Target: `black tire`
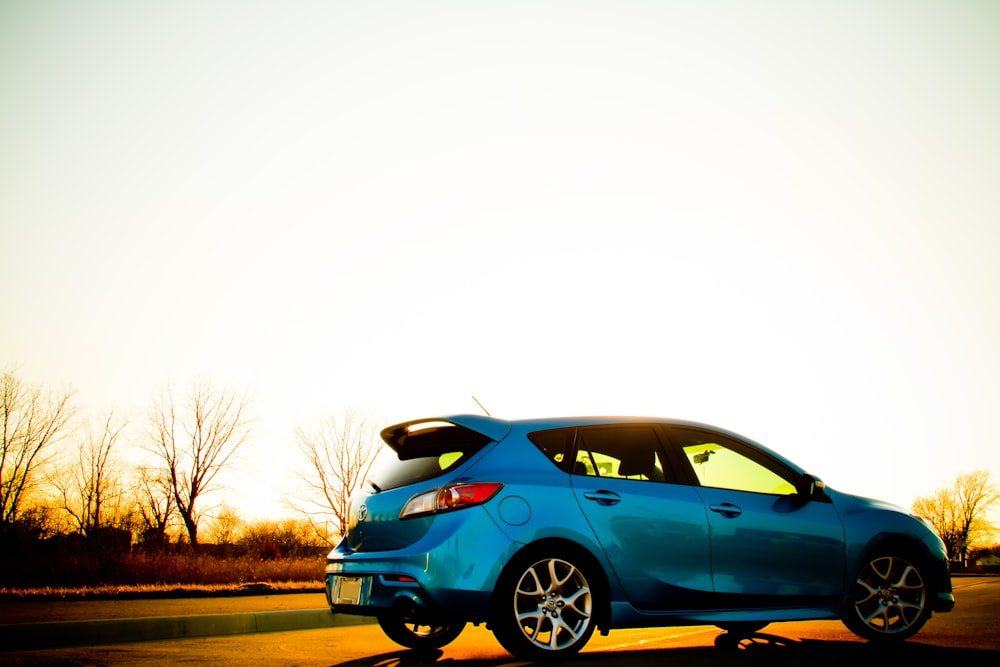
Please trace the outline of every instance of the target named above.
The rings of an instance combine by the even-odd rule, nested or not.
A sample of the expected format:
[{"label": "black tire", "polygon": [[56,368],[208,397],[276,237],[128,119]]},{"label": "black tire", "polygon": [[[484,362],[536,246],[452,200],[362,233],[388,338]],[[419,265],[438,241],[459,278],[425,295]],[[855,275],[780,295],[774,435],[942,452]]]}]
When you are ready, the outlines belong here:
[{"label": "black tire", "polygon": [[467,623],[457,622],[440,625],[430,625],[413,621],[402,616],[396,611],[388,611],[377,616],[377,621],[382,630],[391,640],[400,645],[413,650],[432,650],[440,648],[450,643],[460,635]]},{"label": "black tire", "polygon": [[899,642],[915,635],[931,616],[928,591],[919,561],[911,557],[888,553],[881,553],[869,558],[858,574],[854,592],[854,598],[843,619],[844,625],[856,635],[869,641],[883,643]]},{"label": "black tire", "polygon": [[519,561],[507,571],[498,583],[491,627],[499,643],[515,657],[536,660],[558,660],[577,653],[590,640],[596,625],[592,584],[594,580],[581,559],[575,556],[550,554]]}]

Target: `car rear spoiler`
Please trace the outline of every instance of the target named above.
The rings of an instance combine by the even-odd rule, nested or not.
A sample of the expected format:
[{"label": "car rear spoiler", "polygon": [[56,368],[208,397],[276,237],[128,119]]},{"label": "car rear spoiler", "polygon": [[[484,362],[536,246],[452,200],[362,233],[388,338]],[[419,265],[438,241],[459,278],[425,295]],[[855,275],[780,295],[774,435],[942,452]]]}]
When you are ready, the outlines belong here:
[{"label": "car rear spoiler", "polygon": [[509,421],[478,415],[464,414],[459,415],[440,417],[423,418],[400,423],[383,429],[380,433],[381,438],[395,451],[399,451],[410,434],[431,429],[459,427],[481,435],[495,441],[500,441],[511,431],[511,425]]}]

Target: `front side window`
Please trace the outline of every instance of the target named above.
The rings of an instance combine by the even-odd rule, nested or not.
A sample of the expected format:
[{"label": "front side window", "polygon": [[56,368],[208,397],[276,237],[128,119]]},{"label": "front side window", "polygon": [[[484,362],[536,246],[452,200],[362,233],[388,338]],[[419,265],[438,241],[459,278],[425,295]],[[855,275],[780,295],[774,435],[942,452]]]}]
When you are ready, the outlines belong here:
[{"label": "front side window", "polygon": [[678,441],[701,486],[776,495],[794,495],[796,491],[790,471],[781,470],[779,466],[748,447],[717,434],[687,429],[673,429],[670,436]]},{"label": "front side window", "polygon": [[572,472],[579,475],[643,481],[665,481],[665,475],[659,440],[654,429],[647,426],[625,426],[621,427],[607,427],[585,428],[579,430],[575,458]]}]

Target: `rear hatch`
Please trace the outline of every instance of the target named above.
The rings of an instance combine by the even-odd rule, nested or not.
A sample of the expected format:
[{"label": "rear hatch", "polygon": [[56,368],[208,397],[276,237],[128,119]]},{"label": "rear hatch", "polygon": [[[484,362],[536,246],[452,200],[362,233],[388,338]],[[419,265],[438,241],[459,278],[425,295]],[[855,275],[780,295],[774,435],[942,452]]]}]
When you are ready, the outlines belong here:
[{"label": "rear hatch", "polygon": [[421,419],[402,423],[384,429],[380,435],[388,446],[380,455],[371,475],[361,492],[353,496],[346,534],[347,541],[355,551],[364,552],[394,550],[412,545],[425,535],[434,521],[434,515],[400,519],[399,515],[405,504],[415,495],[449,482],[489,443],[501,440],[510,430],[509,422],[488,417],[461,415],[450,417]]}]

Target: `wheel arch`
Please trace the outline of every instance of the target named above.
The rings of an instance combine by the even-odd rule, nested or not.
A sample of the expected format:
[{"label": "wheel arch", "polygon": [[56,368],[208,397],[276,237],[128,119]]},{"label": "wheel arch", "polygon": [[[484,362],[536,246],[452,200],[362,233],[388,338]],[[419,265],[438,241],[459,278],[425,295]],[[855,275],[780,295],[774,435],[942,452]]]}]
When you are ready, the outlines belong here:
[{"label": "wheel arch", "polygon": [[[918,633],[933,613],[938,585],[933,574],[934,555],[927,545],[911,535],[886,533],[875,537],[859,552],[860,558],[851,562],[851,577],[858,577],[848,590],[841,613],[841,620],[850,631],[867,641],[887,644],[906,640]],[[907,564],[906,570],[898,570],[895,561],[901,561]],[[875,566],[876,561],[888,561],[887,565]]]},{"label": "wheel arch", "polygon": [[[526,545],[514,553],[502,569],[497,579],[498,583],[511,576],[511,572],[520,566],[527,565],[527,561],[547,555],[573,556],[581,560],[578,565],[584,567],[595,593],[593,597],[594,609],[595,627],[604,634],[611,628],[611,601],[610,584],[606,572],[599,559],[587,547],[566,538],[553,537],[541,539]],[[497,614],[500,607],[501,586],[495,586],[490,605],[490,616]]]},{"label": "wheel arch", "polygon": [[[923,542],[908,534],[892,533],[883,533],[873,537],[849,559],[848,566],[845,573],[845,590],[852,591],[856,577],[861,568],[877,555],[894,555],[910,559],[927,574],[931,573],[935,559],[934,555]],[[937,587],[933,577],[928,576],[925,585]],[[928,591],[933,594],[935,590]]]}]

